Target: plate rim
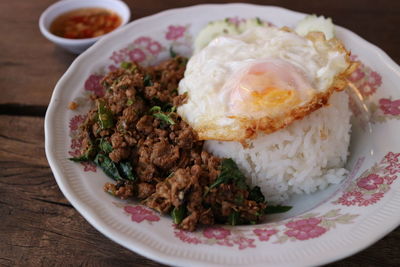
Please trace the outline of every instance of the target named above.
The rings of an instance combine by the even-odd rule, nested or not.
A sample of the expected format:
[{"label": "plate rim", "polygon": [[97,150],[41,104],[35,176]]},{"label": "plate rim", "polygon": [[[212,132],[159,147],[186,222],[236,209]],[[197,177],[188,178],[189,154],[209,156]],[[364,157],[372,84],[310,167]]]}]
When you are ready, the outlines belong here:
[{"label": "plate rim", "polygon": [[[203,266],[206,264],[209,266],[221,266],[219,264],[191,259],[188,257],[184,257],[177,259],[177,257],[137,242],[133,249],[127,242],[124,237],[105,223],[98,219],[98,215],[94,213],[88,205],[80,201],[72,191],[70,187],[64,180],[62,171],[57,161],[56,156],[50,145],[55,143],[52,134],[51,122],[55,119],[55,110],[59,101],[58,97],[62,88],[75,68],[108,40],[127,31],[136,25],[143,23],[176,13],[192,9],[203,8],[230,7],[239,8],[243,6],[249,7],[279,9],[288,13],[293,13],[306,16],[307,14],[276,6],[238,3],[230,3],[228,4],[203,4],[171,9],[167,10],[132,21],[127,25],[111,33],[107,36],[101,39],[86,51],[76,58],[56,84],[45,117],[45,148],[46,156],[59,188],[67,199],[82,216],[95,228],[101,233],[118,244],[134,252],[151,259],[166,264],[190,265]],[[328,258],[309,261],[303,264],[321,265],[350,256],[364,249],[383,237],[397,227],[400,223],[400,215],[391,220],[391,224],[372,237],[363,240],[362,246],[354,246],[343,253],[337,253]],[[359,36],[353,32],[340,26],[334,25],[340,30],[365,44],[368,49],[373,51],[380,57],[380,61],[395,72],[400,76],[400,67],[380,48]],[[261,262],[253,265],[261,265]]]}]

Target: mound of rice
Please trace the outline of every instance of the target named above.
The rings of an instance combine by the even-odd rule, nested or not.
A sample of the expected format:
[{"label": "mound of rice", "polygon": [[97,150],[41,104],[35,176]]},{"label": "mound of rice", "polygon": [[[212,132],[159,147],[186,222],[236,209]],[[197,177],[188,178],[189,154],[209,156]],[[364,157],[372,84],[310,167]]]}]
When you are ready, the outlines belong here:
[{"label": "mound of rice", "polygon": [[343,168],[347,158],[350,138],[351,126],[350,122],[351,112],[348,105],[348,96],[346,92],[337,92],[332,95],[327,106],[314,112],[304,119],[295,122],[286,128],[268,135],[261,134],[255,139],[251,141],[249,148],[244,148],[240,143],[236,142],[206,141],[205,148],[216,156],[234,159],[240,168],[250,180],[251,185],[259,185],[270,203],[282,203],[294,194],[311,193],[317,190],[326,188],[330,184],[338,184],[347,174],[347,170]]}]

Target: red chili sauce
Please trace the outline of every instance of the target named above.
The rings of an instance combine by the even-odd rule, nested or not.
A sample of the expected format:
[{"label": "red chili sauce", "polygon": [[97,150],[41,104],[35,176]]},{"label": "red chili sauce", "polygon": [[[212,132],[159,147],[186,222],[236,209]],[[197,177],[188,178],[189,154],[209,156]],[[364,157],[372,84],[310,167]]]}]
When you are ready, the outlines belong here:
[{"label": "red chili sauce", "polygon": [[121,18],[113,12],[109,10],[101,8],[81,8],[64,13],[59,16],[51,23],[50,30],[55,35],[66,38],[75,39],[93,38],[110,32],[118,27],[121,23]]}]

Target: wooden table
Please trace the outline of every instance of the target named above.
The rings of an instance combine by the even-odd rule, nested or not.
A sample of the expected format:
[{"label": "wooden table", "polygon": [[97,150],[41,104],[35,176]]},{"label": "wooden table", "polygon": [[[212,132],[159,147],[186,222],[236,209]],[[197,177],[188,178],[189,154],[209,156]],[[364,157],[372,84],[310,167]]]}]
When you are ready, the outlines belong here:
[{"label": "wooden table", "polygon": [[[159,264],[136,254],[107,239],[84,220],[62,195],[55,181],[46,159],[44,151],[44,135],[43,128],[45,111],[56,82],[67,69],[75,57],[50,43],[40,33],[38,27],[38,19],[42,11],[54,1],[48,0],[24,1],[20,0],[8,1],[2,0],[0,4],[0,31],[2,35],[0,42],[0,214],[0,265],[11,266],[17,265],[32,266],[79,265],[102,266],[138,265],[143,266],[159,266]],[[367,1],[336,0],[332,1],[312,0],[302,1],[273,0],[269,1],[247,1],[269,5],[278,5],[301,12],[321,14],[334,18],[335,23],[351,30],[385,50],[399,65],[400,62],[400,37],[398,28],[400,24],[400,1],[393,0]],[[330,266],[357,266],[361,265],[400,266],[400,228],[397,229],[369,248],[353,256],[333,264]],[[167,9],[201,3],[201,1],[182,1],[176,0],[162,1],[126,0],[135,19]]]}]

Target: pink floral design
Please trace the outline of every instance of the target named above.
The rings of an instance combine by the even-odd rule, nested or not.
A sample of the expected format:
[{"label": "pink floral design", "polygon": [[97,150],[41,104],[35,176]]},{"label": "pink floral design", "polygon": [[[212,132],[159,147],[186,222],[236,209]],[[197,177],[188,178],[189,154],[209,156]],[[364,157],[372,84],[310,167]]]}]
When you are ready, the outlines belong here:
[{"label": "pink floral design", "polygon": [[258,237],[260,241],[269,241],[270,237],[274,235],[279,231],[275,229],[256,229],[252,231],[258,236]]},{"label": "pink floral design", "polygon": [[374,194],[367,194],[363,195],[362,199],[360,201],[359,206],[367,206],[375,203],[381,199],[384,195],[384,193],[376,193]]},{"label": "pink floral design", "polygon": [[389,152],[384,158],[386,162],[391,163],[389,164],[398,163],[399,161],[400,153],[397,153]]},{"label": "pink floral design", "polygon": [[381,86],[382,82],[382,77],[375,71],[371,71],[370,76],[369,74],[367,83],[372,87],[376,87],[374,88]]},{"label": "pink floral design", "polygon": [[350,81],[355,82],[362,80],[365,76],[365,72],[360,68],[358,68],[350,75],[349,79]]},{"label": "pink floral design", "polygon": [[239,249],[242,250],[246,248],[255,248],[254,241],[255,241],[254,239],[250,239],[245,237],[239,237],[238,239],[234,240],[234,243],[239,245]]},{"label": "pink floral design", "polygon": [[84,167],[84,171],[87,172],[91,171],[92,172],[96,172],[96,165],[92,162],[81,162],[81,163]]},{"label": "pink floral design", "polygon": [[387,115],[391,115],[395,116],[400,115],[400,99],[398,100],[393,101],[389,99],[385,98],[383,98],[379,100],[379,107],[383,112],[383,113]]},{"label": "pink floral design", "polygon": [[293,237],[299,240],[305,240],[318,237],[325,233],[328,230],[318,225],[321,221],[321,219],[315,218],[311,218],[307,219],[303,219],[295,221],[292,221],[286,224],[287,227],[291,229],[285,231],[285,234],[290,237]]},{"label": "pink floral design", "polygon": [[179,238],[182,241],[186,243],[193,244],[199,244],[203,242],[198,238],[195,235],[195,234],[182,230],[177,230],[179,231],[175,231],[175,236]]},{"label": "pink floral design", "polygon": [[[359,90],[362,95],[366,98],[376,93],[377,89],[381,86],[382,82],[382,79],[380,75],[375,71],[374,71],[360,62],[358,63],[360,63],[357,69],[350,75],[349,80],[355,84],[355,85]],[[353,60],[357,60],[357,56],[351,56],[352,61]]]},{"label": "pink floral design", "polygon": [[144,52],[140,48],[136,48],[128,52],[128,55],[131,61],[138,62],[138,63],[144,61],[146,58],[146,56]]},{"label": "pink floral design", "polygon": [[383,183],[383,178],[375,174],[371,174],[366,177],[360,179],[357,183],[358,186],[367,190],[373,190],[377,189],[379,185]]},{"label": "pink floral design", "polygon": [[149,43],[146,48],[151,54],[155,55],[159,54],[162,50],[162,48],[161,44],[155,41],[154,41],[150,43]]},{"label": "pink floral design", "polygon": [[102,75],[97,75],[91,74],[85,82],[84,87],[86,91],[93,91],[95,95],[96,95],[100,97],[104,96],[105,91],[104,90],[103,86],[100,83],[103,77]]},{"label": "pink floral design", "polygon": [[153,41],[152,40],[150,37],[140,37],[138,38],[132,43],[138,45],[142,47],[147,47],[145,46],[151,45],[149,44]]},{"label": "pink floral design", "polygon": [[168,27],[168,31],[166,34],[165,38],[168,40],[176,40],[184,36],[185,30],[186,32],[186,27],[184,26],[175,26],[171,25]]},{"label": "pink floral design", "polygon": [[209,239],[214,238],[218,240],[224,239],[225,238],[230,235],[230,231],[221,227],[208,227],[203,231],[203,235]]},{"label": "pink floral design", "polygon": [[388,172],[389,172],[390,175],[393,175],[400,172],[400,164],[391,163],[391,164],[384,169]]},{"label": "pink floral design", "polygon": [[70,131],[74,131],[78,130],[79,127],[81,123],[83,123],[85,121],[86,117],[85,115],[77,115],[73,117],[70,120],[69,125]]},{"label": "pink floral design", "polygon": [[353,191],[351,192],[346,192],[343,196],[338,199],[338,203],[343,204],[341,205],[349,206],[354,205],[360,201],[362,196],[362,193],[357,191]]},{"label": "pink floral design", "polygon": [[146,220],[150,222],[159,221],[160,219],[161,218],[152,211],[140,205],[137,206],[126,206],[124,209],[124,211],[130,214],[131,214],[131,220],[137,222],[137,223],[141,223],[144,220]]},{"label": "pink floral design", "polygon": [[383,198],[385,193],[389,191],[392,183],[398,178],[400,171],[400,165],[399,161],[400,153],[388,152],[381,161],[375,164],[369,169],[364,172],[361,176],[353,181],[344,192],[343,195],[333,202],[335,204],[339,204],[347,206],[357,206],[362,207],[371,205],[376,203]]},{"label": "pink floral design", "polygon": [[121,50],[117,52],[115,51],[113,52],[111,57],[109,58],[116,64],[118,64],[124,61],[125,60],[126,52],[125,50]]},{"label": "pink floral design", "polygon": [[377,87],[373,86],[372,85],[368,83],[365,83],[360,86],[359,87],[360,92],[364,97],[373,95],[377,90]]},{"label": "pink floral design", "polygon": [[391,185],[393,182],[397,177],[398,176],[390,176],[388,175],[384,177],[384,179],[388,185]]}]

